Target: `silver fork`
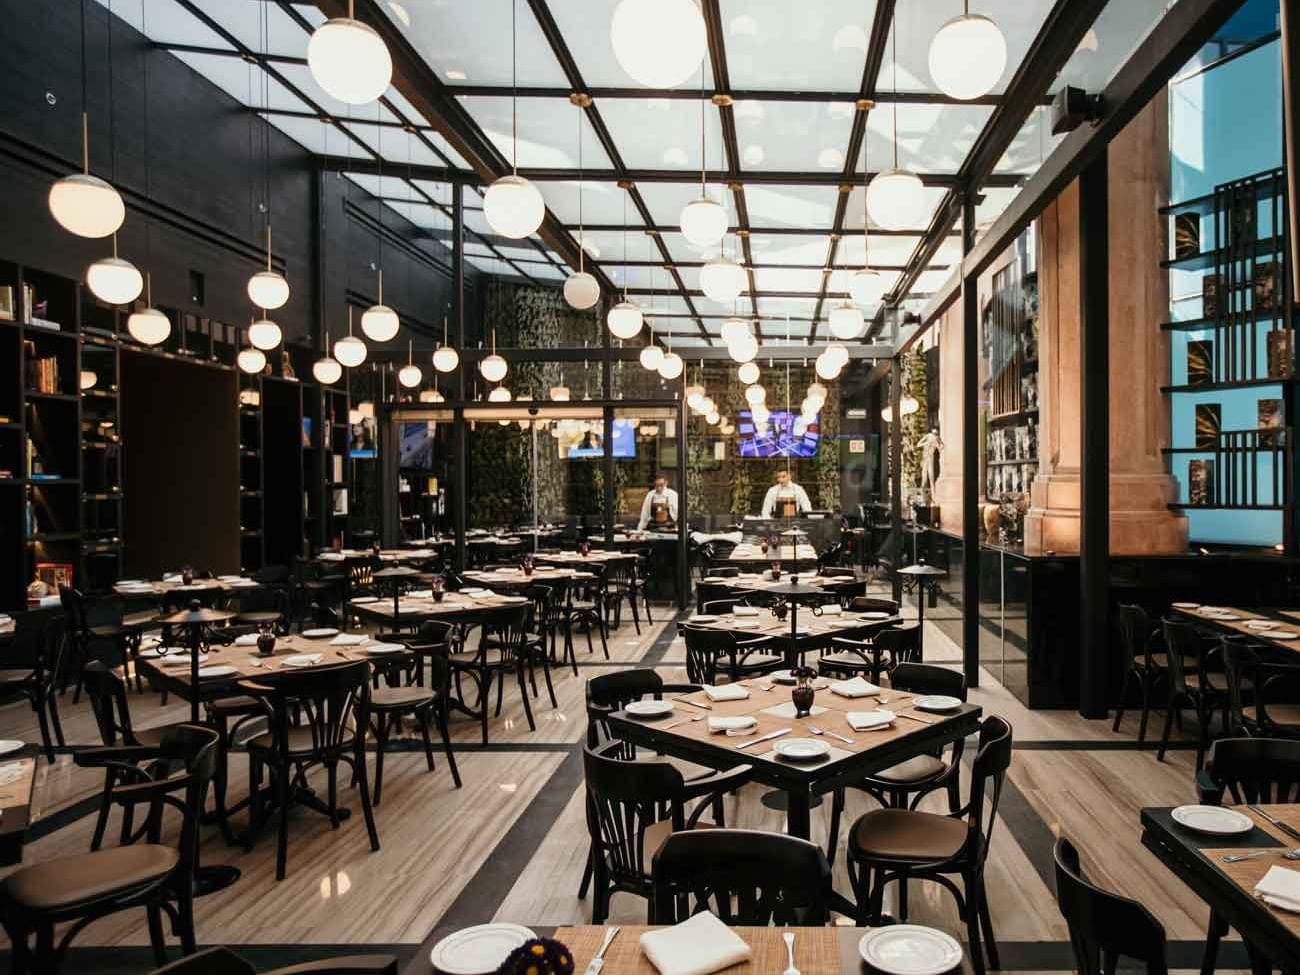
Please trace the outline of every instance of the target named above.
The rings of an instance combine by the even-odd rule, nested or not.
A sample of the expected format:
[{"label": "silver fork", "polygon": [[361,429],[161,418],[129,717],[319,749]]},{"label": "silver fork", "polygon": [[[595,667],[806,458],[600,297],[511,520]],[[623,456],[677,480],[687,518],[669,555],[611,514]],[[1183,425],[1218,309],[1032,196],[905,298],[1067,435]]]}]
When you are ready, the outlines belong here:
[{"label": "silver fork", "polygon": [[1234,863],[1268,855],[1272,851],[1257,851],[1249,853],[1228,855],[1221,857],[1222,862],[1227,863]]},{"label": "silver fork", "polygon": [[684,718],[663,727],[661,730],[670,730],[686,723],[697,722],[705,719],[708,716],[704,714],[699,714]]},{"label": "silver fork", "polygon": [[841,735],[832,731],[826,730],[810,724],[806,726],[813,734],[818,736],[827,735],[847,744],[853,744],[854,740]]}]

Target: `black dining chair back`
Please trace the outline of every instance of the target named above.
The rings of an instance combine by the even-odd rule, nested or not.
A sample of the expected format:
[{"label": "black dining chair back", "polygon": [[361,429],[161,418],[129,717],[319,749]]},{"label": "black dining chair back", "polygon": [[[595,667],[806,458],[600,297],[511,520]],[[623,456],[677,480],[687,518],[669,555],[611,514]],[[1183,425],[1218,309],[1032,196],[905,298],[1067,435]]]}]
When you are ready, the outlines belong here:
[{"label": "black dining chair back", "polygon": [[816,926],[828,924],[832,873],[822,848],[811,841],[782,834],[752,830],[714,829],[670,834],[653,858],[652,871],[654,894],[651,924],[677,924],[694,914],[710,910],[727,925],[765,926],[770,924]]},{"label": "black dining chair back", "polygon": [[[333,957],[309,963],[305,966],[296,965],[265,971],[260,975],[398,975],[399,968],[398,959],[391,955],[369,954]],[[216,947],[203,950],[154,970],[150,975],[258,975],[256,967],[227,947]]]},{"label": "black dining chair back", "polygon": [[723,598],[709,601],[703,604],[701,608],[701,613],[709,615],[725,615],[731,613],[739,601],[735,598]]},{"label": "black dining chair back", "polygon": [[645,854],[653,856],[654,850],[646,850],[646,831],[662,819],[661,810],[665,804],[671,805],[670,817],[673,831],[685,828],[684,809],[673,799],[684,791],[685,783],[682,773],[668,762],[634,762],[618,758],[588,747],[584,751],[588,822],[595,859],[605,858],[613,888],[644,891],[652,866]]},{"label": "black dining chair back", "polygon": [[728,632],[699,626],[683,625],[680,630],[684,636],[686,645],[686,664],[688,681],[695,684],[716,684],[719,657],[728,658],[734,647],[734,637]]},{"label": "black dining chair back", "polygon": [[886,669],[891,670],[901,664],[919,660],[920,634],[919,625],[915,623],[904,623],[878,631],[872,639],[881,659],[887,661]]},{"label": "black dining chair back", "polygon": [[[364,661],[354,661],[333,666],[296,670],[283,667],[276,671],[274,681],[255,685],[258,694],[267,705],[270,730],[277,746],[283,751],[289,747],[290,729],[308,729],[312,753],[321,761],[332,762],[355,751],[356,729],[366,727],[370,687],[370,665]],[[299,737],[307,737],[300,730]]]},{"label": "black dining chair back", "polygon": [[[601,675],[588,679],[586,686],[586,700],[588,721],[587,744],[593,748],[614,738],[605,720],[610,714],[646,697],[659,699],[665,691],[672,693],[688,693],[700,690],[699,684],[666,685],[660,675],[652,669],[637,669]],[[620,742],[615,757],[630,759],[635,758],[635,749],[630,743]]]},{"label": "black dining chair back", "polygon": [[960,671],[929,664],[906,662],[898,664],[890,674],[890,687],[896,690],[925,695],[943,695],[957,698],[963,701],[967,701],[967,684],[964,676]]},{"label": "black dining chair back", "polygon": [[1065,836],[1057,838],[1054,850],[1057,896],[1058,904],[1069,930],[1071,943],[1080,975],[1114,975],[1120,957],[1124,957],[1144,964],[1148,975],[1167,975],[1166,938],[1163,926],[1141,903],[1102,889],[1089,882],[1081,867],[1078,851]]},{"label": "black dining chair back", "polygon": [[132,724],[125,683],[115,672],[102,662],[93,661],[85,665],[83,672],[83,687],[89,699],[102,744],[106,746],[114,746],[120,744],[133,745],[137,743]]},{"label": "black dining chair back", "polygon": [[848,611],[860,613],[865,612],[886,612],[891,614],[897,614],[900,605],[894,600],[882,597],[868,596],[857,596],[852,599],[847,607]]},{"label": "black dining chair back", "polygon": [[1258,738],[1225,738],[1215,742],[1208,754],[1198,782],[1202,803],[1218,805],[1227,796],[1233,805],[1300,803],[1300,741],[1288,739]]},{"label": "black dining chair back", "polygon": [[[1006,774],[1011,762],[1013,743],[1011,726],[1005,719],[993,715],[981,723],[978,746],[972,765],[970,777],[971,783],[968,803],[958,814],[966,817],[969,831],[969,841],[974,847],[972,854],[976,871],[981,871],[988,852]],[[988,801],[987,816],[985,806],[986,796]]]}]

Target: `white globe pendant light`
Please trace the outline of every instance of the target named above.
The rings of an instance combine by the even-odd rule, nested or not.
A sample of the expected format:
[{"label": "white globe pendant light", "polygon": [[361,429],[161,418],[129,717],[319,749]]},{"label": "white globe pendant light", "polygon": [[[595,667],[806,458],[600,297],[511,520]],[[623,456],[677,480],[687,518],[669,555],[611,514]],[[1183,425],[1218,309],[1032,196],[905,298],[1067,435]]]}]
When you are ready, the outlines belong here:
[{"label": "white globe pendant light", "polygon": [[313,377],[323,385],[331,385],[339,380],[342,374],[342,364],[330,355],[330,345],[328,331],[325,335],[325,355],[313,363],[312,369]]},{"label": "white globe pendant light", "polygon": [[263,351],[269,351],[277,347],[282,342],[282,331],[276,323],[268,319],[263,318],[252,323],[249,328],[249,341],[252,346]]},{"label": "white globe pendant light", "polygon": [[752,408],[766,402],[766,390],[760,385],[755,384],[748,387],[745,391],[744,395],[746,400]]},{"label": "white globe pendant light", "polygon": [[721,336],[724,344],[730,345],[736,342],[746,341],[751,338],[748,322],[738,318],[727,318],[721,326]]},{"label": "white globe pendant light", "polygon": [[907,416],[912,415],[918,412],[920,407],[919,401],[908,393],[901,397],[899,407],[899,412],[901,416]]},{"label": "white globe pendant light", "polygon": [[237,365],[240,370],[248,374],[258,374],[266,367],[267,360],[263,351],[257,348],[249,347],[241,350],[237,356]]},{"label": "white globe pendant light", "polygon": [[484,216],[491,228],[503,236],[513,239],[523,239],[538,230],[545,216],[545,205],[541,194],[529,180],[512,173],[498,179],[489,186],[484,198]]},{"label": "white globe pendant light", "polygon": [[643,314],[641,310],[636,304],[625,299],[611,308],[607,315],[607,325],[612,335],[617,338],[626,340],[635,337],[641,330],[643,323]]},{"label": "white globe pendant light", "polygon": [[728,344],[727,349],[731,358],[738,363],[744,363],[754,359],[758,351],[758,343],[751,335],[744,338]]},{"label": "white globe pendant light", "polygon": [[724,206],[703,194],[699,199],[693,200],[684,206],[680,215],[680,228],[683,234],[691,243],[701,247],[710,247],[718,244],[726,234],[728,222],[727,213]]},{"label": "white globe pendant light", "polygon": [[849,362],[849,354],[847,348],[843,345],[839,343],[830,343],[825,350],[825,353],[830,360],[837,362],[841,368]]},{"label": "white globe pendant light", "polygon": [[613,15],[610,28],[610,39],[617,61],[631,78],[649,88],[672,88],[692,77],[700,68],[707,46],[705,22],[699,8],[693,0],[622,0]]},{"label": "white globe pendant light", "polygon": [[667,380],[672,380],[680,377],[684,369],[684,362],[678,354],[670,351],[664,357],[658,368],[658,371],[661,377]]},{"label": "white globe pendant light", "polygon": [[569,305],[577,310],[586,310],[592,308],[598,301],[600,297],[600,288],[596,278],[589,273],[580,270],[567,278],[563,287],[564,298]]},{"label": "white globe pendant light", "polygon": [[720,421],[721,418],[719,412],[714,411],[707,414],[705,418],[706,422],[710,425],[717,425]]},{"label": "white globe pendant light", "polygon": [[488,398],[488,402],[510,402],[512,399],[512,395],[506,387],[497,386],[490,391]]},{"label": "white globe pendant light", "polygon": [[102,238],[114,233],[121,227],[125,217],[125,206],[120,194],[111,184],[89,173],[88,158],[88,116],[83,110],[83,171],[61,178],[52,185],[48,195],[48,204],[52,217],[67,231],[86,238]]},{"label": "white globe pendant light", "polygon": [[830,380],[837,378],[841,370],[842,366],[838,359],[832,356],[828,348],[815,359],[815,372],[821,379]]},{"label": "white globe pendant light", "polygon": [[639,360],[642,367],[647,370],[653,372],[657,371],[659,366],[662,362],[665,355],[664,350],[657,345],[651,344],[642,348],[639,355]]},{"label": "white globe pendant light", "polygon": [[866,267],[855,272],[849,277],[848,290],[854,302],[861,306],[872,306],[879,303],[883,298],[887,288],[881,274],[874,269]]},{"label": "white globe pendant light", "polygon": [[492,333],[492,351],[490,355],[480,360],[479,370],[484,379],[491,383],[498,383],[505,378],[509,370],[509,366],[505,359],[496,353],[495,338],[495,328]]},{"label": "white globe pendant light", "polygon": [[340,364],[349,368],[353,368],[362,364],[367,357],[368,351],[364,342],[352,334],[352,307],[349,305],[348,335],[338,341],[334,348],[334,356]]},{"label": "white globe pendant light", "polygon": [[396,336],[400,327],[400,321],[396,312],[383,303],[383,272],[381,267],[378,271],[378,302],[366,310],[361,317],[361,328],[366,337],[375,342],[388,342]]},{"label": "white globe pendant light", "polygon": [[349,0],[348,17],[330,19],[316,28],[309,41],[307,56],[309,69],[317,82],[332,97],[351,105],[366,104],[375,100],[386,90],[391,80],[392,70],[391,56],[379,35],[370,27],[354,18],[353,0]]},{"label": "white globe pendant light", "polygon": [[148,346],[156,346],[166,341],[171,331],[170,321],[164,313],[152,307],[151,296],[151,276],[146,273],[146,307],[129,315],[127,323],[128,333],[137,341]]},{"label": "white globe pendant light", "polygon": [[553,402],[568,402],[571,396],[571,392],[568,386],[562,385],[551,386],[548,392],[549,399]]},{"label": "white globe pendant light", "polygon": [[963,14],[948,21],[937,31],[930,43],[928,58],[929,69],[935,85],[944,93],[959,100],[970,100],[988,94],[999,81],[1006,66],[1007,50],[1005,38],[995,22],[986,16],[969,14],[969,2],[963,4]]},{"label": "white globe pendant light", "polygon": [[143,290],[144,282],[142,274],[132,263],[118,257],[116,251],[116,239],[114,235],[113,242],[113,256],[95,261],[88,269],[86,277],[87,284],[94,295],[102,301],[116,305],[127,304],[137,299]]},{"label": "white globe pendant light", "polygon": [[689,408],[698,412],[705,398],[705,390],[703,386],[698,384],[687,387],[685,393],[686,402]]},{"label": "white globe pendant light", "polygon": [[757,382],[760,376],[760,369],[756,362],[750,361],[741,365],[737,372],[737,376],[741,383],[752,384]]},{"label": "white globe pendant light", "polygon": [[[868,185],[866,193],[866,205],[872,218],[878,225],[891,230],[919,227],[924,213],[924,189],[920,178],[898,166],[897,106],[896,102],[892,109],[892,129],[893,165],[890,169],[874,177]],[[891,42],[893,47],[893,90],[897,91],[897,48],[896,43],[897,19],[894,19]]]},{"label": "white globe pendant light", "polygon": [[447,343],[448,329],[447,316],[444,316],[444,336],[443,343],[433,352],[432,363],[437,372],[446,373],[454,371],[459,363],[459,353]]},{"label": "white globe pendant light", "polygon": [[707,297],[720,303],[729,303],[735,301],[747,285],[747,277],[744,267],[725,257],[720,257],[705,264],[700,273],[700,279],[702,290]]},{"label": "white globe pendant light", "polygon": [[272,269],[271,234],[269,221],[266,228],[267,254],[267,266],[265,270],[258,271],[250,277],[246,290],[251,302],[264,310],[275,310],[286,304],[290,296],[290,289],[286,279]]},{"label": "white globe pendant light", "polygon": [[436,387],[430,389],[422,390],[418,396],[419,402],[426,403],[441,403],[445,402],[445,398]]},{"label": "white globe pendant light", "polygon": [[423,381],[423,374],[421,369],[413,363],[413,341],[408,339],[408,364],[398,371],[398,381],[404,387],[410,389],[419,386]]},{"label": "white globe pendant light", "polygon": [[846,340],[855,338],[862,334],[865,323],[862,312],[847,300],[832,310],[829,316],[828,324],[831,332],[836,338]]}]

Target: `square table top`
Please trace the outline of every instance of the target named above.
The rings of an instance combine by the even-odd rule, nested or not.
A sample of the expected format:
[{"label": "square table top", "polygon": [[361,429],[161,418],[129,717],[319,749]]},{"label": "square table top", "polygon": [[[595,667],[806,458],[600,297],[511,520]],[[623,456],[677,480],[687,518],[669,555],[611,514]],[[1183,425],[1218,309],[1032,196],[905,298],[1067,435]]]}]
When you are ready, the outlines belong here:
[{"label": "square table top", "polygon": [[396,622],[408,623],[416,621],[458,617],[517,608],[528,604],[527,597],[493,594],[482,596],[470,596],[457,592],[445,594],[442,602],[437,602],[430,597],[405,595],[399,599],[396,616],[392,597],[360,597],[349,601],[349,607],[360,615],[382,622]]},{"label": "square table top", "polygon": [[494,586],[509,588],[527,587],[535,584],[562,583],[591,580],[595,577],[590,573],[574,570],[542,565],[537,565],[531,576],[524,574],[521,568],[513,568],[494,571],[468,570],[463,573],[464,578],[490,588]]},{"label": "square table top", "polygon": [[[895,615],[877,619],[862,619],[861,614],[845,612],[834,615],[816,615],[808,608],[801,608],[798,614],[798,638],[819,641],[839,636],[850,638],[866,630],[878,629],[899,624],[902,620],[901,616]],[[697,623],[694,618],[686,618],[683,623],[709,629],[731,632],[739,639],[783,639],[788,641],[792,636],[790,619],[777,619],[767,608],[759,608],[759,616],[738,616],[734,613],[720,614],[716,620]]]},{"label": "square table top", "polygon": [[0,758],[0,771],[15,767],[18,771],[15,780],[6,785],[0,786],[0,864],[6,865],[20,863],[22,858],[22,847],[30,821],[30,810],[38,753],[35,746],[27,745],[21,750]]},{"label": "square table top", "polygon": [[[264,584],[247,577],[240,577],[240,582],[233,579],[209,578],[195,578],[190,585],[184,585],[180,578],[157,580],[146,580],[154,595],[161,596],[175,594],[192,594],[196,596],[217,591],[233,594],[243,591],[263,588]],[[138,592],[130,587],[123,588],[121,581],[113,584],[114,593],[129,598],[142,598],[150,595],[142,586]]]},{"label": "square table top", "polygon": [[639,557],[633,553],[592,548],[585,556],[575,551],[569,551],[550,553],[539,553],[535,556],[536,562],[546,562],[565,565],[578,564],[585,562],[611,562],[625,560],[632,560]]},{"label": "square table top", "polygon": [[[1249,636],[1252,640],[1280,649],[1300,653],[1300,609],[1242,608],[1225,606],[1207,607],[1202,606],[1194,609],[1189,607],[1172,607],[1171,613],[1180,618],[1230,634]],[[1280,624],[1274,630],[1267,630],[1249,626],[1248,621],[1263,620]],[[1234,620],[1217,619],[1204,613],[1207,608],[1221,610],[1227,614],[1238,617]],[[1295,634],[1288,638],[1278,639],[1277,634]]]},{"label": "square table top", "polygon": [[801,543],[796,545],[782,544],[778,546],[779,553],[770,549],[765,553],[759,544],[742,542],[734,547],[730,553],[725,557],[725,561],[764,563],[780,559],[786,560],[817,561],[817,552],[811,544]]}]

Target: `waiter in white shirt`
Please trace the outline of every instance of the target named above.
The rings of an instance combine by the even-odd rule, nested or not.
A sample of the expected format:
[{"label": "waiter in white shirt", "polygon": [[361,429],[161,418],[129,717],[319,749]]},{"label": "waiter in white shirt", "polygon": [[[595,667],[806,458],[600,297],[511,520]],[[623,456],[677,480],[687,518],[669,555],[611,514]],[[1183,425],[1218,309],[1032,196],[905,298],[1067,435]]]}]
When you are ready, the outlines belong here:
[{"label": "waiter in white shirt", "polygon": [[777,472],[777,483],[768,490],[762,507],[762,518],[790,518],[805,514],[811,510],[811,502],[806,492],[800,485],[793,483],[788,469]]},{"label": "waiter in white shirt", "polygon": [[638,530],[644,530],[652,523],[657,528],[667,528],[677,524],[679,499],[676,491],[667,486],[667,477],[660,473],[655,479],[653,489],[647,493],[642,506],[638,526]]}]

